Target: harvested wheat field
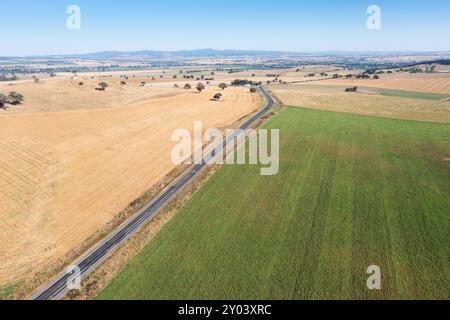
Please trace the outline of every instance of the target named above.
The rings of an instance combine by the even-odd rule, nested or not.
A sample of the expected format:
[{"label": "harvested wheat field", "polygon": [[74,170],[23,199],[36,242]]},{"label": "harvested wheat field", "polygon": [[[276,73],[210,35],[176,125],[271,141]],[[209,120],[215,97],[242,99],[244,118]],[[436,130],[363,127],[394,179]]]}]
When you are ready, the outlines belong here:
[{"label": "harvested wheat field", "polygon": [[340,79],[326,80],[320,83],[327,85],[339,85],[356,86],[403,90],[408,91],[412,91],[436,93],[450,94],[450,74],[442,74],[438,75],[432,74],[431,75],[409,76],[411,75],[396,76],[398,75],[390,76],[381,76],[381,78],[377,80],[354,80]]},{"label": "harvested wheat field", "polygon": [[18,86],[13,89],[23,93],[27,101],[17,110],[10,109],[0,113],[0,126],[2,133],[0,144],[0,226],[1,230],[0,237],[0,287],[28,277],[41,270],[44,264],[55,261],[80,244],[113,219],[122,209],[175,168],[170,159],[170,153],[174,143],[170,141],[173,130],[180,128],[193,129],[193,121],[204,121],[204,127],[221,127],[231,124],[259,108],[262,103],[261,97],[243,88],[229,88],[223,92],[223,100],[216,102],[209,100],[218,90],[209,87],[200,94],[192,90],[176,89],[161,85],[140,87],[135,83],[122,87],[112,82],[120,83],[119,79],[108,80],[111,86],[106,92],[96,92],[93,88],[98,81],[87,80],[82,87],[70,80],[56,81]]}]

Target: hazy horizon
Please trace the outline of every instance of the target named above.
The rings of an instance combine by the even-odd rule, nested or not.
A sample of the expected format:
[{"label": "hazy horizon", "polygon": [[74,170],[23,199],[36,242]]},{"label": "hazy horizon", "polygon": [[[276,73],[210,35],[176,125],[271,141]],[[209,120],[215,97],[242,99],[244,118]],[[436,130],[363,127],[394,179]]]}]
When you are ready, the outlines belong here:
[{"label": "hazy horizon", "polygon": [[128,54],[143,52],[155,52],[171,53],[203,51],[230,52],[242,52],[259,53],[257,52],[266,53],[283,53],[297,55],[333,55],[358,54],[362,55],[381,54],[387,55],[392,54],[436,54],[441,53],[450,54],[450,50],[428,50],[418,51],[414,50],[402,51],[388,51],[378,50],[380,51],[373,50],[369,51],[365,50],[355,50],[351,51],[341,50],[333,50],[311,51],[306,50],[300,51],[288,51],[256,49],[244,49],[228,48],[224,49],[206,48],[198,48],[196,49],[163,50],[156,49],[126,50],[104,50],[92,52],[66,53],[49,53],[25,55],[0,55],[0,58],[24,58],[47,57],[70,56],[79,56],[92,55],[106,53],[119,53]]}]

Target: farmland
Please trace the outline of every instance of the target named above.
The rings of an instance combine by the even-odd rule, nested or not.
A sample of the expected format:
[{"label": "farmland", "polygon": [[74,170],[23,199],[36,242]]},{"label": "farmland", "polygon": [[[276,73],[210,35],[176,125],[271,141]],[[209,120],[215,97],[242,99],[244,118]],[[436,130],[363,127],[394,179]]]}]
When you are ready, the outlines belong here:
[{"label": "farmland", "polygon": [[[104,72],[58,72],[52,77],[44,73],[20,75],[20,81],[0,82],[0,92],[6,94],[13,90],[24,95],[25,99],[21,105],[9,105],[6,110],[0,109],[0,125],[4,136],[0,142],[1,166],[0,217],[1,221],[0,248],[0,297],[26,293],[29,287],[47,280],[109,232],[124,218],[122,211],[137,200],[145,191],[149,195],[175,177],[174,172],[181,172],[169,159],[173,144],[170,140],[171,133],[178,128],[192,129],[193,121],[204,121],[204,128],[235,126],[238,121],[261,106],[262,101],[260,95],[248,93],[248,88],[230,87],[223,91],[218,88],[219,83],[229,84],[237,78],[270,83],[269,90],[286,105],[382,117],[444,123],[450,123],[450,103],[444,100],[450,95],[441,87],[448,82],[448,74],[442,73],[414,75],[399,73],[381,76],[381,80],[362,80],[359,92],[350,94],[343,92],[348,85],[359,84],[358,80],[327,79],[333,74],[362,73],[363,69],[348,69],[331,65],[317,65],[267,69],[241,68],[221,69],[208,64],[191,69],[187,66],[130,70],[116,69]],[[207,85],[203,93],[198,93],[195,87],[199,81]],[[97,90],[101,81],[109,85],[105,91]],[[210,101],[219,92],[224,96],[218,101]],[[184,89],[184,83],[191,83],[192,89]],[[432,86],[424,86],[423,79],[427,80]],[[114,271],[104,279],[114,278]],[[127,214],[135,212],[132,207]]]},{"label": "farmland", "polygon": [[425,92],[403,91],[403,90],[381,89],[378,92],[382,94],[382,95],[398,97],[414,98],[421,99],[440,100],[444,100],[450,98],[450,93],[446,94],[441,94]]},{"label": "farmland", "polygon": [[[209,101],[221,89],[209,85],[201,94],[194,90],[176,89],[167,79],[148,86],[140,87],[137,79],[130,79],[126,85],[120,85],[120,78],[107,78],[110,85],[106,91],[100,92],[94,89],[101,80],[88,78],[68,79],[44,79],[37,83],[18,83],[13,85],[14,90],[22,92],[25,97],[24,103],[0,112],[0,125],[3,137],[0,142],[0,184],[0,230],[0,288],[28,279],[79,246],[103,227],[144,192],[155,185],[176,167],[169,158],[172,147],[171,134],[175,129],[182,128],[193,130],[193,121],[204,121],[204,127],[222,128],[229,126],[261,106],[262,100],[258,94],[250,94],[246,88],[228,88],[220,101]],[[12,90],[8,87],[0,87],[0,91]]]},{"label": "farmland", "polygon": [[437,75],[433,74],[425,76],[407,75],[403,74],[397,75],[390,76],[383,76],[378,80],[348,80],[344,79],[332,80],[325,80],[323,84],[341,85],[367,87],[393,89],[407,91],[428,92],[433,93],[450,94],[450,78],[449,74],[439,74]]},{"label": "farmland", "polygon": [[[205,184],[165,227],[97,298],[102,299],[400,299],[448,299],[450,269],[448,251],[450,220],[448,214],[450,207],[450,128],[448,124],[399,120],[297,108],[287,108],[266,124],[267,128],[281,129],[280,174],[270,177],[261,177],[257,166],[225,166]],[[366,287],[367,267],[376,264],[382,269],[382,291],[369,291]]]},{"label": "farmland", "polygon": [[[327,80],[316,84],[294,84],[286,86],[278,85],[271,85],[270,88],[282,101],[285,105],[300,106],[318,109],[377,116],[413,120],[440,122],[450,123],[450,101],[437,100],[437,97],[444,98],[445,94],[425,93],[409,92],[387,89],[371,88],[361,87],[361,92],[353,93],[344,93],[346,86],[331,85]],[[372,85],[372,81],[365,81],[365,86]]]}]

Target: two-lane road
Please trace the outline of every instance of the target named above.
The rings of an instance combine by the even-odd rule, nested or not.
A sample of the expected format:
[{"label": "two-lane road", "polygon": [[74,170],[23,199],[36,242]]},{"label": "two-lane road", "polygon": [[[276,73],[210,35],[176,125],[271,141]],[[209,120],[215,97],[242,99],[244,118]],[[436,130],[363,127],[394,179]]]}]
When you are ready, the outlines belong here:
[{"label": "two-lane road", "polygon": [[[171,184],[145,207],[126,221],[107,238],[99,243],[79,259],[74,265],[79,270],[81,278],[86,276],[107,258],[131,236],[137,232],[142,226],[150,220],[176,195],[186,187],[193,178],[197,176],[200,171],[206,167],[209,162],[215,158],[214,152],[205,158],[201,164],[197,164],[193,166]],[[64,272],[59,275],[47,285],[36,292],[32,297],[33,300],[54,300],[62,298],[68,291],[67,283],[72,279],[73,275]],[[241,131],[247,129],[271,110],[275,103],[274,99],[268,94],[265,88],[261,87],[259,91],[266,101],[265,107],[239,127],[240,128],[217,145],[213,150],[224,147],[227,143],[232,141]]]}]

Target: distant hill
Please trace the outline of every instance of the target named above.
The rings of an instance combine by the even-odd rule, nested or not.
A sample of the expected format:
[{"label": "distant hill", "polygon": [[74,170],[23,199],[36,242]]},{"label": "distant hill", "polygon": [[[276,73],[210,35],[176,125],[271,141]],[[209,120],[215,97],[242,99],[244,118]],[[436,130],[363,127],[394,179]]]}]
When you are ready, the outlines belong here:
[{"label": "distant hill", "polygon": [[195,50],[167,51],[152,51],[148,50],[138,51],[132,51],[128,52],[124,51],[107,51],[95,53],[83,54],[77,54],[58,56],[64,58],[98,59],[113,59],[136,58],[169,58],[178,57],[182,58],[199,57],[205,57],[209,58],[214,57],[257,57],[255,56],[264,57],[273,57],[289,55],[300,55],[300,53],[277,51],[264,51],[242,50],[226,50],[204,49],[199,49]]}]

